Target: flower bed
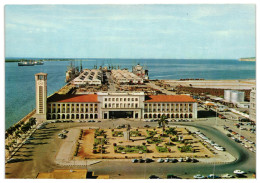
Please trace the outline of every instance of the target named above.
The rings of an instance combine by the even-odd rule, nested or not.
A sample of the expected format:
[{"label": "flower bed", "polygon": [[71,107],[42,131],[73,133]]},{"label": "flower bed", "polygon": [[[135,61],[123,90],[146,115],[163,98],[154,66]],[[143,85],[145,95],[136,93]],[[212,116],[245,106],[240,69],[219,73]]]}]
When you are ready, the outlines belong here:
[{"label": "flower bed", "polygon": [[118,145],[120,146],[114,146],[115,153],[144,153],[148,152],[147,149],[147,147],[143,145],[137,146],[124,146]]}]

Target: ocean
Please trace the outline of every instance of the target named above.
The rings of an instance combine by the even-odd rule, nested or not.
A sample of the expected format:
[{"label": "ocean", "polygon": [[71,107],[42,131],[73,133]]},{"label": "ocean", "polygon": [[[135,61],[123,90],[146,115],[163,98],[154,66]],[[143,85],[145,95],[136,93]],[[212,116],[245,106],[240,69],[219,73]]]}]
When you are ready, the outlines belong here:
[{"label": "ocean", "polygon": [[[255,62],[240,62],[236,60],[211,60],[203,59],[205,60],[193,59],[81,59],[83,68],[93,69],[94,65],[101,66],[107,66],[111,65],[122,68],[128,68],[130,71],[133,65],[140,64],[149,70],[149,75],[150,79],[170,79],[193,78],[201,78],[213,80],[244,79],[255,79],[256,75],[256,67]],[[5,127],[6,129],[21,119],[35,108],[35,81],[34,76],[36,73],[43,72],[48,74],[47,86],[48,94],[49,95],[58,90],[65,85],[65,73],[71,61],[46,61],[44,65],[40,65],[19,67],[16,62],[5,62]],[[80,61],[75,61],[75,66],[80,66]]]}]

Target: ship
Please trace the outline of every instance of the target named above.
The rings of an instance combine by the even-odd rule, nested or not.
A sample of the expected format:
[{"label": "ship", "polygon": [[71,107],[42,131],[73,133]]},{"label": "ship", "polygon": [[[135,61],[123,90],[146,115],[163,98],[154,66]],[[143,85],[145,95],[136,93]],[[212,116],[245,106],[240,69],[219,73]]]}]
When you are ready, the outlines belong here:
[{"label": "ship", "polygon": [[42,61],[34,61],[34,63],[33,61],[34,65],[43,65],[45,63]]},{"label": "ship", "polygon": [[[80,74],[79,68],[78,67],[74,67],[76,66],[72,63],[72,60],[70,66],[67,67],[65,82],[67,82],[67,83],[74,79],[75,78]],[[81,72],[82,70],[82,64],[81,66]]]},{"label": "ship", "polygon": [[18,66],[34,66],[35,65],[34,62],[30,61],[20,61],[18,64]]}]

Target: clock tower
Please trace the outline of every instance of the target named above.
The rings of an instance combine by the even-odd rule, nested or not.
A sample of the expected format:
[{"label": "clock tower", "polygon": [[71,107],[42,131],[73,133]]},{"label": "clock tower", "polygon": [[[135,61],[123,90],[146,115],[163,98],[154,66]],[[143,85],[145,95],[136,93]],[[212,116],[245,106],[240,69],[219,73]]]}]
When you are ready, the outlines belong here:
[{"label": "clock tower", "polygon": [[42,122],[42,121],[46,120],[47,110],[47,74],[45,73],[37,73],[36,75],[35,73],[35,78],[36,96],[36,117],[38,122]]}]

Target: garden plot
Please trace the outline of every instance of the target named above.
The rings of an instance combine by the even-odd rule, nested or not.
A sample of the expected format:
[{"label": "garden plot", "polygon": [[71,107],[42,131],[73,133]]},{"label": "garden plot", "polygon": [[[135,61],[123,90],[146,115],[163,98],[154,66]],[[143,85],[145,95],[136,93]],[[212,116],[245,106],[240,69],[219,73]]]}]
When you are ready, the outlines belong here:
[{"label": "garden plot", "polygon": [[78,142],[79,146],[77,149],[78,152],[74,154],[74,159],[114,159],[137,158],[163,158],[194,157],[212,157],[213,155],[207,148],[203,146],[199,139],[197,139],[188,129],[179,127],[177,128],[131,128],[129,132],[130,140],[128,140],[124,135],[126,132],[126,128],[120,129],[87,129],[83,130],[82,136]]}]

